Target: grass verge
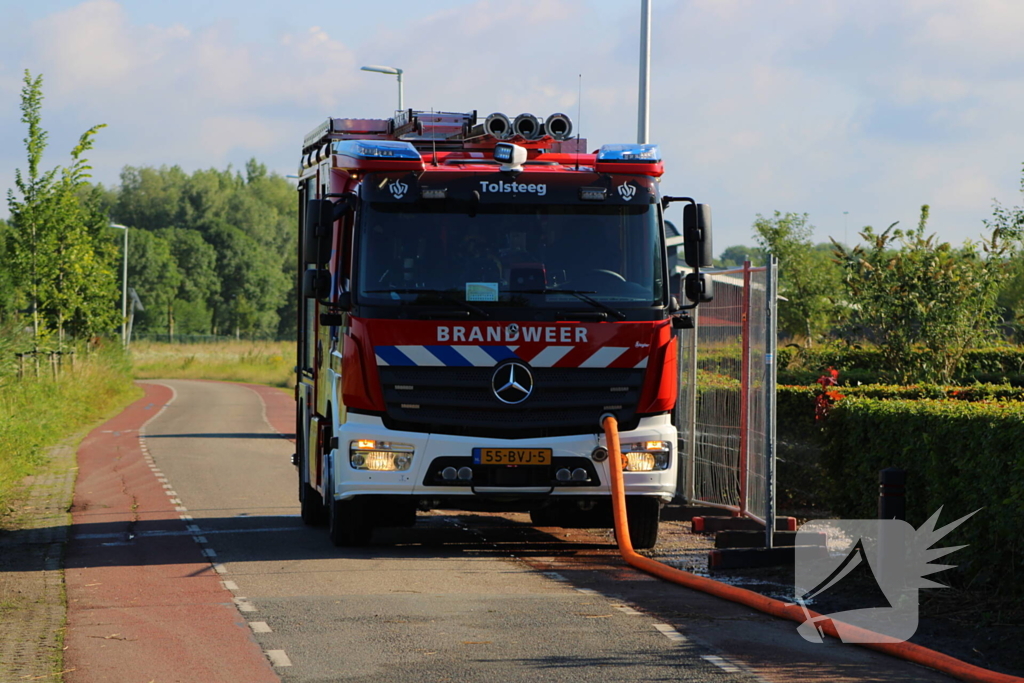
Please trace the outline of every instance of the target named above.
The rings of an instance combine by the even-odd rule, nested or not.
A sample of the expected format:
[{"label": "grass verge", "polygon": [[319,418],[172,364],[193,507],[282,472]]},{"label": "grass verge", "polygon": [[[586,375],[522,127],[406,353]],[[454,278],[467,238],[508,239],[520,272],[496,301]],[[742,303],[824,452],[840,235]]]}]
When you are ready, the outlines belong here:
[{"label": "grass verge", "polygon": [[0,518],[10,511],[10,503],[18,486],[25,477],[37,471],[45,462],[47,450],[62,439],[129,403],[141,395],[141,389],[133,385],[128,361],[117,348],[81,355],[74,370],[67,367],[57,381],[51,377],[18,379],[9,376],[0,378]]},{"label": "grass verge", "polygon": [[160,342],[140,342],[133,344],[131,352],[135,378],[140,379],[203,379],[242,382],[279,387],[294,387],[294,342],[231,341],[206,344],[175,344]]}]

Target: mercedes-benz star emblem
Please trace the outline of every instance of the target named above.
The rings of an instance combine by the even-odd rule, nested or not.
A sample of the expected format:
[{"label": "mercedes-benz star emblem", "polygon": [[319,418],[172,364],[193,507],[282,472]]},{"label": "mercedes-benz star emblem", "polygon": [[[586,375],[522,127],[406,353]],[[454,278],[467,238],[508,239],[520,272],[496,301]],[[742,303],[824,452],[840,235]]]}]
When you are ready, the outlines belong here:
[{"label": "mercedes-benz star emblem", "polygon": [[528,368],[520,363],[514,362],[498,367],[492,377],[492,389],[496,397],[504,403],[512,405],[521,403],[531,395],[533,390],[533,378]]}]

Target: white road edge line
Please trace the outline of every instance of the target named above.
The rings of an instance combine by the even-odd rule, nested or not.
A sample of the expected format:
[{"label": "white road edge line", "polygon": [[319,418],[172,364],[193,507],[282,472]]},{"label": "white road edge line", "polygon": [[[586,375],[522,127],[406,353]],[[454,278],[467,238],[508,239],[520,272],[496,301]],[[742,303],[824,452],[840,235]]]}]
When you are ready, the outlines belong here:
[{"label": "white road edge line", "polygon": [[642,613],[631,606],[623,604],[619,605],[613,605],[614,608],[628,615],[641,615]]},{"label": "white road edge line", "polygon": [[237,585],[234,581],[230,580],[224,580],[220,582],[222,586],[225,590],[234,591],[239,589]]},{"label": "white road edge line", "polygon": [[713,655],[701,655],[701,658],[721,669],[729,673],[740,673],[744,670],[733,664],[727,660],[719,656]]},{"label": "white road edge line", "polygon": [[673,642],[688,642],[687,638],[670,625],[661,623],[662,624],[654,624],[654,628],[660,632]]},{"label": "white road edge line", "polygon": [[271,662],[274,667],[289,667],[293,665],[284,650],[269,650],[264,652]]},{"label": "white road edge line", "polygon": [[249,622],[249,626],[254,633],[270,633],[273,631],[266,622]]}]

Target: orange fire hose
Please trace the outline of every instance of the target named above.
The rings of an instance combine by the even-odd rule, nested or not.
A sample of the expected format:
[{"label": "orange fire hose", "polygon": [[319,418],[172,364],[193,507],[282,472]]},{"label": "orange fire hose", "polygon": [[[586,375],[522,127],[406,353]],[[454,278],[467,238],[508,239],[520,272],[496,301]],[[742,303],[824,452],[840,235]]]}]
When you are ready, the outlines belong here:
[{"label": "orange fire hose", "polygon": [[[741,604],[771,615],[800,623],[809,617],[818,618],[823,616],[811,611],[806,612],[798,605],[785,603],[745,589],[739,588],[683,571],[638,554],[633,549],[628,531],[623,478],[623,467],[616,418],[609,415],[602,418],[609,454],[615,532],[620,552],[627,564],[662,579],[727,600]],[[907,642],[857,643],[857,644],[937,670],[962,680],[980,683],[1023,683],[1024,679],[977,667],[947,655]],[[831,619],[823,618],[816,624],[829,636],[840,638]],[[860,635],[860,640],[870,636],[885,637],[850,625],[844,625],[844,632]]]}]

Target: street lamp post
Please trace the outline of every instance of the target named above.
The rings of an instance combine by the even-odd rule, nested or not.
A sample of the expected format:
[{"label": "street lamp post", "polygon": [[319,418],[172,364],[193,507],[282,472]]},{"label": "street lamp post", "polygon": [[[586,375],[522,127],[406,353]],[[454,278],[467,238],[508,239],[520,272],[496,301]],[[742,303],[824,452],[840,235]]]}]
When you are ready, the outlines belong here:
[{"label": "street lamp post", "polygon": [[398,111],[404,110],[403,74],[403,69],[393,67],[369,65],[360,68],[364,71],[380,73],[397,76],[398,88]]},{"label": "street lamp post", "polygon": [[638,99],[639,103],[638,120],[638,144],[648,144],[649,115],[650,63],[650,46],[651,12],[650,0],[642,0],[641,7],[641,33],[640,66]]},{"label": "street lamp post", "polygon": [[110,223],[110,227],[124,230],[123,251],[122,286],[122,344],[127,349],[127,267],[128,227],[124,225],[114,223]]}]

